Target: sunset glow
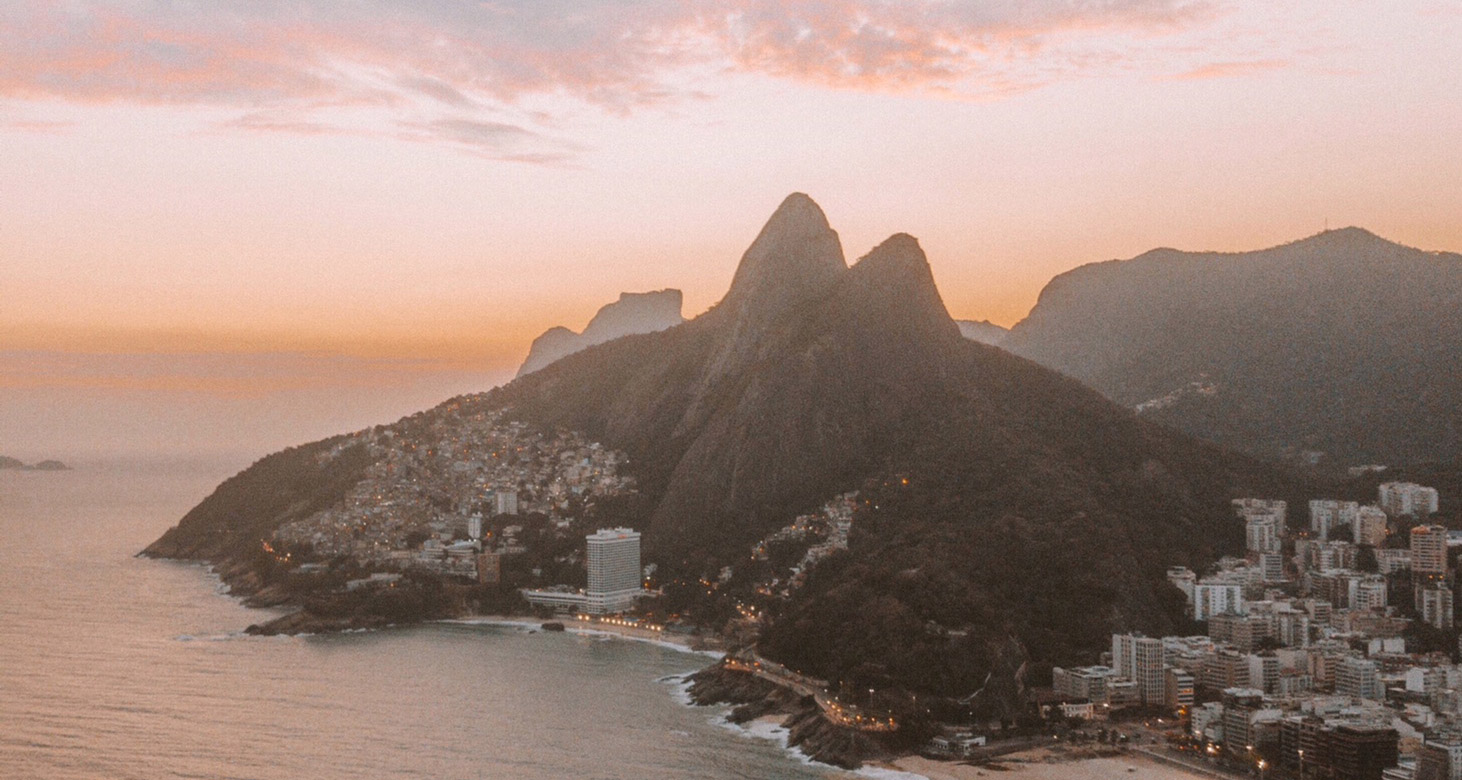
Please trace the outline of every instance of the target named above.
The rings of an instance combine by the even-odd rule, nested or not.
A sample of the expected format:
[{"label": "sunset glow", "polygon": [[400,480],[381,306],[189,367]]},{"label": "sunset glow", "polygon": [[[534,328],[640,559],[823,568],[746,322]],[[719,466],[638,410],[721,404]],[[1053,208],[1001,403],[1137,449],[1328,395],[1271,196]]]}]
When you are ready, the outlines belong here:
[{"label": "sunset glow", "polygon": [[[743,249],[787,192],[808,192],[825,210],[852,261],[894,231],[918,236],[953,316],[1013,325],[1054,275],[1084,263],[1129,257],[1156,247],[1233,251],[1261,248],[1350,224],[1420,249],[1462,250],[1457,181],[1462,180],[1462,9],[1450,1],[1246,3],[1223,0],[872,2],[861,0],[600,3],[332,2],[54,2],[29,0],[0,8],[0,252],[0,436],[16,454],[123,447],[119,416],[144,427],[166,408],[249,408],[244,448],[257,451],[376,421],[509,378],[535,336],[554,324],[577,329],[622,291],[682,288],[690,317],[721,298]],[[229,426],[177,423],[174,440],[221,447]],[[80,432],[103,417],[115,428],[88,438]],[[283,408],[335,410],[323,420]]]}]

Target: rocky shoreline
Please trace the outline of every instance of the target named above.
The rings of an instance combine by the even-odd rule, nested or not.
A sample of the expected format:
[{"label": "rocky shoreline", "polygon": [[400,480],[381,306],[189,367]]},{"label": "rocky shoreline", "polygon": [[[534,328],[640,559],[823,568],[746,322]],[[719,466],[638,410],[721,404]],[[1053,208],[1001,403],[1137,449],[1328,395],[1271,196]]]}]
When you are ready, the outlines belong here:
[{"label": "rocky shoreline", "polygon": [[874,735],[834,725],[824,718],[812,696],[802,696],[748,673],[730,670],[718,664],[691,675],[688,693],[692,702],[699,706],[729,704],[734,706],[727,718],[731,723],[744,724],[765,716],[784,716],[780,725],[788,730],[788,746],[797,749],[812,760],[851,770],[857,769],[867,762],[885,762],[899,755]]},{"label": "rocky shoreline", "polygon": [[396,624],[378,616],[369,616],[323,617],[302,609],[260,624],[252,624],[245,629],[245,633],[250,635],[265,636],[335,633],[353,630],[363,630],[384,628]]}]

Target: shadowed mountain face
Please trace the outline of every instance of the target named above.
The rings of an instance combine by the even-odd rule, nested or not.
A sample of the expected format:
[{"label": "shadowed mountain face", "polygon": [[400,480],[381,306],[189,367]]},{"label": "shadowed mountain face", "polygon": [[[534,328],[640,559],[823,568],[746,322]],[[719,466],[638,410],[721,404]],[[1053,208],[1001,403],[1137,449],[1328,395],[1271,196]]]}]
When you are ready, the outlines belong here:
[{"label": "shadowed mountain face", "polygon": [[[588,349],[490,394],[487,403],[506,405],[534,424],[580,430],[630,454],[652,508],[646,537],[651,557],[677,575],[706,576],[745,557],[751,543],[835,494],[860,488],[873,498],[855,520],[850,552],[823,565],[766,637],[769,652],[836,677],[867,661],[885,665],[894,679],[917,687],[967,683],[965,670],[988,668],[983,641],[1008,634],[1020,637],[1040,659],[1069,659],[1099,648],[1112,628],[1168,629],[1182,612],[1162,574],[1168,565],[1197,564],[1238,545],[1239,528],[1226,503],[1235,494],[1284,495],[1292,484],[1266,467],[1142,421],[1076,382],[1014,355],[966,339],[946,311],[917,240],[896,234],[846,270],[822,213],[800,195],[783,204],[746,256],[726,299],[707,314],[678,327]],[[923,634],[927,622],[974,629],[967,647],[936,649]]]},{"label": "shadowed mountain face", "polygon": [[1046,287],[1031,314],[1014,328],[1001,346],[1085,382],[1126,407],[1141,405],[1143,415],[1225,445],[1267,457],[1295,457],[1307,451],[1322,452],[1336,465],[1377,462],[1394,464],[1449,458],[1462,448],[1462,373],[1456,369],[1462,343],[1462,255],[1422,252],[1389,242],[1363,230],[1350,227],[1271,249],[1243,254],[1189,253],[1162,248],[1130,260],[1091,264],[1059,276]]},{"label": "shadowed mountain face", "polygon": [[528,356],[518,371],[517,377],[531,373],[565,356],[594,345],[627,335],[652,332],[672,327],[684,321],[681,311],[683,298],[680,290],[667,289],[645,293],[621,293],[618,301],[606,305],[600,309],[580,334],[562,326],[551,328],[534,340]]}]

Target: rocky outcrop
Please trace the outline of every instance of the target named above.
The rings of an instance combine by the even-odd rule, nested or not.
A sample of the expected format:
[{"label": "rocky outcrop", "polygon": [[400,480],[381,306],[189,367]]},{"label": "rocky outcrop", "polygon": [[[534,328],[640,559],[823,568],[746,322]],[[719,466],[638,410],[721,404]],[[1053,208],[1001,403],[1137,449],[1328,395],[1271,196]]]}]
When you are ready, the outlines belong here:
[{"label": "rocky outcrop", "polygon": [[600,308],[581,334],[564,327],[553,327],[534,340],[527,358],[518,371],[517,377],[534,372],[564,357],[592,346],[625,336],[660,331],[684,322],[682,313],[683,297],[680,290],[666,289],[644,293],[622,293],[617,301]]},{"label": "rocky outcrop", "polygon": [[299,610],[260,624],[252,624],[245,629],[246,634],[262,636],[290,635],[330,633],[351,630],[383,628],[391,624],[386,618],[380,616],[360,615],[333,617],[321,616],[306,610]]},{"label": "rocky outcrop", "polygon": [[814,760],[847,769],[858,769],[864,762],[889,758],[893,753],[877,736],[836,725],[827,721],[811,696],[800,696],[754,675],[716,665],[693,674],[689,694],[693,703],[699,706],[722,704],[736,705],[726,717],[732,723],[743,724],[768,715],[786,715],[782,725],[789,730],[788,744]]}]

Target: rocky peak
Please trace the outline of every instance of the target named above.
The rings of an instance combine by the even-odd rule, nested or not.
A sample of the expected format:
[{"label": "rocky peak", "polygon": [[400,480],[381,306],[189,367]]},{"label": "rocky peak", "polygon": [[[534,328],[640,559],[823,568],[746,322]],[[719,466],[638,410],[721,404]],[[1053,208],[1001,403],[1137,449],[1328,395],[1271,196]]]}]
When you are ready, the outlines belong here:
[{"label": "rocky peak", "polygon": [[734,276],[730,290],[716,309],[726,312],[718,316],[764,323],[795,305],[825,292],[847,267],[837,233],[832,230],[821,208],[806,194],[794,193],[784,200],[743,255]]},{"label": "rocky peak", "polygon": [[581,334],[561,326],[551,328],[534,340],[527,358],[518,371],[517,377],[534,372],[568,355],[592,346],[624,336],[659,331],[679,324],[684,321],[681,311],[683,298],[681,290],[665,289],[643,293],[621,293],[617,301],[601,307]]},{"label": "rocky peak", "polygon": [[621,293],[617,301],[602,307],[584,329],[582,336],[592,343],[598,343],[627,334],[654,331],[682,321],[683,293],[677,289],[664,289],[656,291],[640,293],[627,292]]},{"label": "rocky peak", "polygon": [[962,339],[958,327],[948,313],[934,279],[926,256],[916,238],[900,232],[885,240],[856,263],[847,274],[839,294],[843,306],[857,307],[859,319],[915,343],[950,343]]}]

